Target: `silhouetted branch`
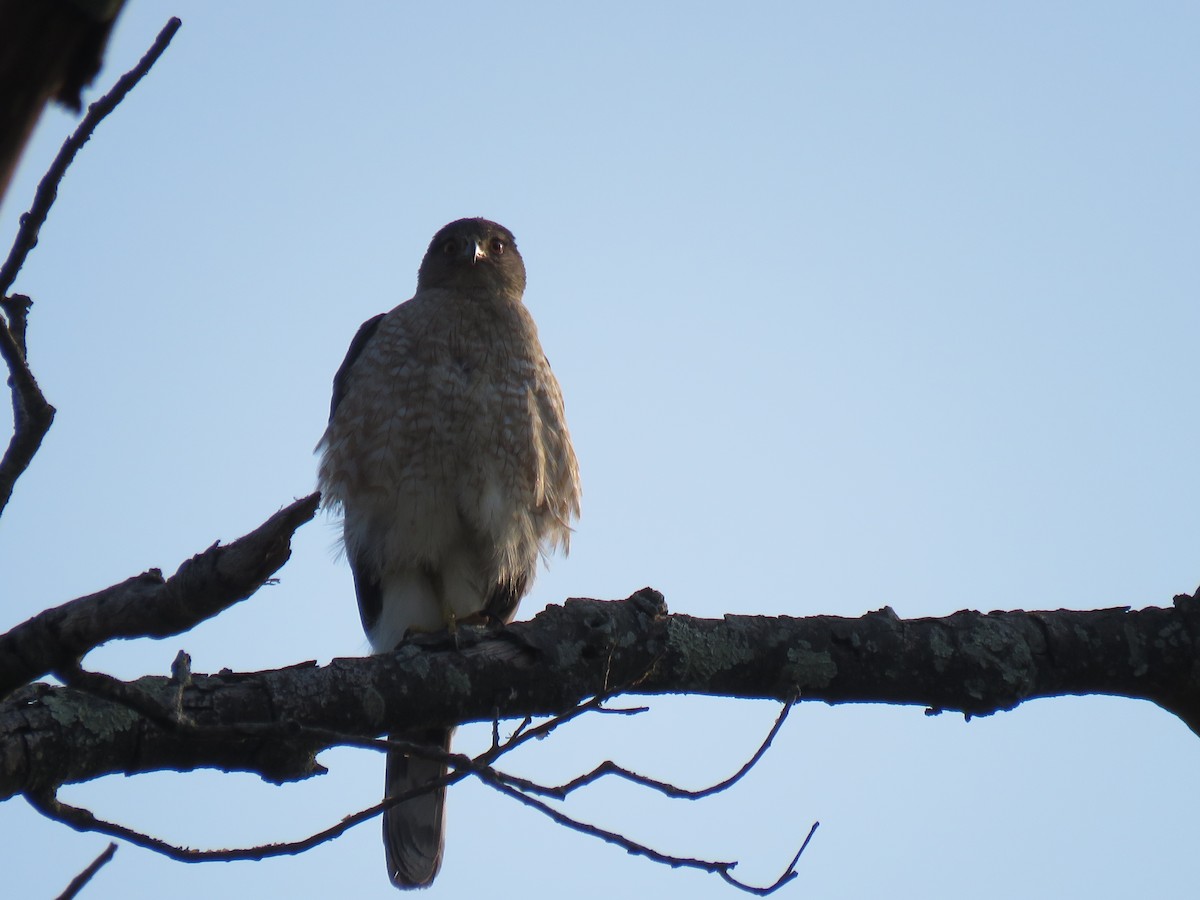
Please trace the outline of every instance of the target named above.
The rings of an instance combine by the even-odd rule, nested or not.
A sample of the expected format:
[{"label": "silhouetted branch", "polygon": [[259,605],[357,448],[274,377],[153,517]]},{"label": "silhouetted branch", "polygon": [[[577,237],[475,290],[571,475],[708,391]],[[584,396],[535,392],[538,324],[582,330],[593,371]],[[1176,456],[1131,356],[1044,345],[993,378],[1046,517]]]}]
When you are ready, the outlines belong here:
[{"label": "silhouetted branch", "polygon": [[[586,712],[604,712],[604,698],[596,697],[533,728],[519,727],[507,741],[494,745],[474,759],[433,746],[401,740],[365,739],[346,734],[267,723],[233,736],[222,730],[224,737],[243,737],[251,731],[312,740],[327,746],[353,746],[381,751],[396,750],[441,761],[451,768],[444,776],[342,818],[337,824],[295,841],[270,843],[250,847],[217,849],[196,849],[167,842],[126,826],[101,819],[87,809],[63,803],[52,788],[28,792],[29,802],[45,815],[81,831],[91,831],[117,837],[181,862],[256,860],[300,853],[333,839],[391,807],[419,795],[473,776],[504,794],[585,835],[595,837],[661,864],[694,868],[717,874],[736,887],[755,894],[770,894],[794,877],[799,852],[778,882],[766,887],[751,886],[733,877],[730,870],[738,863],[706,860],[664,854],[618,833],[584,823],[527,796],[530,790],[545,794],[556,790],[541,787],[496,769],[495,763],[521,745],[542,738]],[[739,780],[760,760],[786,718],[789,702],[776,720],[766,740],[734,776],[702,791],[689,791],[642,777],[608,761],[606,771],[677,798],[698,799],[723,790]],[[595,772],[573,782],[564,794],[599,777]],[[197,735],[199,730],[192,724],[177,721],[174,725]],[[110,682],[98,680],[97,685],[112,687]]]},{"label": "silhouetted branch", "polygon": [[[1105,694],[1150,700],[1190,722],[1198,721],[1200,686],[1192,675],[1200,650],[1200,601],[1181,595],[1170,608],[980,613],[966,610],[944,618],[901,620],[888,610],[855,619],[825,616],[803,618],[730,616],[716,621],[668,614],[659,594],[647,589],[622,602],[576,600],[548,608],[532,620],[492,631],[461,627],[455,642],[431,636],[408,641],[391,654],[254,673],[191,674],[188,685],[166,677],[145,677],[129,683],[160,707],[195,725],[195,730],[171,730],[127,708],[65,688],[29,687],[0,704],[0,800],[35,786],[86,780],[106,774],[206,766],[258,773],[270,781],[297,780],[320,772],[313,756],[331,743],[292,736],[285,740],[272,728],[315,729],[370,739],[383,732],[506,718],[555,715],[603,694],[606,685],[629,685],[629,694],[686,693],[785,701],[801,690],[803,701],[908,704],[976,716],[1013,708],[1027,700],[1064,695]],[[101,721],[104,727],[64,729],[64,717]],[[522,737],[542,733],[543,723],[518,729]]]},{"label": "silhouetted branch", "polygon": [[[820,823],[814,822],[801,846],[781,876],[769,886],[753,886],[736,878],[730,873],[738,862],[725,862],[675,856],[663,853],[631,839],[625,835],[582,822],[533,798],[530,793],[564,799],[571,793],[608,775],[613,775],[676,799],[698,800],[728,789],[742,779],[762,758],[779,732],[798,696],[794,696],[785,703],[767,736],[754,753],[732,776],[703,789],[689,790],[629,770],[608,759],[591,771],[557,787],[548,787],[498,770],[491,765],[472,767],[473,773],[491,787],[547,816],[560,825],[621,847],[626,851],[669,866],[694,868],[720,875],[725,881],[741,890],[761,896],[770,895],[797,876],[796,865]],[[559,716],[547,723],[547,733],[569,720],[567,716]],[[512,738],[528,739],[532,733],[519,728]],[[642,710],[611,710],[595,705],[594,712],[634,712]],[[492,760],[508,751],[511,745],[491,754]],[[583,704],[576,712],[583,711]]]},{"label": "silhouetted branch", "polygon": [[288,855],[297,855],[336,838],[355,826],[379,816],[386,809],[398,803],[427,792],[440,785],[454,783],[467,775],[463,772],[450,774],[441,779],[403,793],[347,816],[336,824],[299,840],[287,842],[275,842],[257,846],[220,849],[196,849],[168,842],[120,824],[97,817],[88,809],[63,803],[53,790],[30,792],[25,795],[29,803],[42,814],[81,832],[95,832],[118,838],[176,861],[190,863],[259,860]]},{"label": "silhouetted branch", "polygon": [[315,515],[320,495],[313,494],[294,502],[268,519],[261,527],[225,546],[216,544],[182,564],[174,575],[164,580],[161,573],[155,569],[93,594],[40,613],[0,637],[0,697],[35,678],[60,670],[70,677],[79,658],[98,645],[116,638],[163,637],[185,631],[250,595],[261,586],[291,557],[290,539],[297,528]]},{"label": "silhouetted branch", "polygon": [[539,812],[556,823],[570,829],[618,846],[627,852],[675,868],[692,868],[719,875],[728,883],[744,891],[764,896],[774,892],[796,876],[795,866],[819,823],[814,823],[807,837],[788,868],[777,881],[766,887],[754,886],[739,880],[732,875],[732,870],[738,865],[737,861],[718,861],[676,856],[663,853],[631,839],[621,834],[580,821],[511,786],[493,773],[484,770],[476,773],[483,780],[498,791]]},{"label": "silhouetted branch", "polygon": [[[268,736],[294,741],[300,737],[326,747],[345,746],[381,751],[396,750],[444,762],[452,768],[446,774],[423,785],[391,796],[376,804],[346,816],[336,824],[297,840],[236,848],[198,849],[170,843],[132,828],[100,818],[87,809],[63,803],[54,788],[43,787],[25,792],[26,799],[41,813],[78,831],[100,833],[121,839],[181,862],[202,862],[256,860],[301,853],[334,839],[355,826],[378,816],[388,808],[441,787],[454,784],[473,774],[491,770],[491,763],[526,742],[544,736],[562,724],[596,708],[600,700],[595,698],[535,729],[514,735],[500,747],[494,747],[475,759],[446,751],[439,746],[396,739],[365,738],[318,728],[304,728],[284,723],[260,723],[239,728],[203,729],[182,720],[170,723],[172,728],[196,738],[236,740],[252,736],[260,738]],[[90,685],[105,691],[112,687],[111,682],[101,678]]]},{"label": "silhouetted branch", "polygon": [[[631,771],[610,760],[605,760],[590,771],[558,786],[545,786],[529,780],[512,776],[503,776],[510,785],[526,793],[532,793],[561,800],[577,790],[610,775],[658,792],[673,799],[701,799],[722,792],[740,781],[764,756],[782,727],[793,704],[799,700],[798,696],[785,703],[768,734],[755,752],[739,770],[729,777],[708,787],[700,789],[687,789]],[[614,712],[603,708],[600,712]]]},{"label": "silhouetted branch", "polygon": [[106,849],[85,869],[73,879],[66,889],[60,894],[57,900],[71,900],[78,895],[79,891],[92,879],[97,872],[113,858],[117,849],[117,844],[111,842]]}]

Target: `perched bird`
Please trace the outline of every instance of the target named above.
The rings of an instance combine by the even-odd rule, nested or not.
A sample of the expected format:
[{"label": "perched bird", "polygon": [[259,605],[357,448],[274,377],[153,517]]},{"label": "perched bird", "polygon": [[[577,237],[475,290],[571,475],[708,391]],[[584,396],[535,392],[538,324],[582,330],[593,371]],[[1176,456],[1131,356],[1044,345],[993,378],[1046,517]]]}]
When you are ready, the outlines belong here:
[{"label": "perched bird", "polygon": [[[527,276],[511,232],[495,222],[473,217],[452,222],[436,233],[420,265],[415,296],[387,313],[372,318],[359,329],[334,380],[330,420],[320,444],[319,484],[328,508],[342,510],[344,550],[351,567],[363,626],[374,652],[391,652],[409,633],[438,631],[465,621],[510,621],[533,581],[539,557],[569,545],[570,522],[579,516],[580,490],[576,457],[568,434],[560,388],[541,347],[533,320],[522,301]],[[444,836],[444,786],[385,811],[383,826],[389,875],[397,888],[428,886],[440,868]],[[387,758],[386,796],[393,796],[446,774],[444,764],[392,751]],[[394,736],[448,748],[452,730],[424,729]]]}]

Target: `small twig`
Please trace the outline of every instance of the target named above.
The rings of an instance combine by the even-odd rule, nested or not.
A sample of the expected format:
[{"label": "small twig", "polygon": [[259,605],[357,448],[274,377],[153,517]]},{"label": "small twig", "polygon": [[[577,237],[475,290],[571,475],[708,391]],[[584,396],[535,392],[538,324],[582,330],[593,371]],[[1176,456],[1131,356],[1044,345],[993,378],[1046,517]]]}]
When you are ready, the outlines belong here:
[{"label": "small twig", "polygon": [[522,791],[561,800],[580,788],[593,783],[608,775],[617,777],[656,791],[674,799],[701,799],[720,793],[737,783],[762,759],[781,729],[798,697],[794,696],[785,702],[771,729],[754,754],[731,776],[706,788],[696,789],[687,789],[631,771],[610,760],[605,760],[589,772],[558,786],[545,786],[514,776],[505,776],[508,783]]},{"label": "small twig", "polygon": [[[797,877],[796,866],[820,823],[815,822],[788,866],[776,881],[766,886],[751,885],[734,877],[730,872],[738,863],[678,857],[660,852],[620,834],[575,819],[528,795],[535,793],[562,799],[579,788],[611,774],[677,799],[700,799],[724,791],[742,779],[763,757],[777,736],[799,696],[798,691],[786,701],[766,737],[751,757],[733,775],[707,788],[690,790],[641,775],[607,760],[590,772],[556,788],[549,788],[503,772],[482,763],[483,756],[474,761],[471,771],[483,781],[503,793],[542,813],[561,825],[619,846],[629,852],[672,867],[689,867],[720,875],[723,880],[742,891],[760,896],[772,894]],[[518,730],[509,741],[485,755],[492,761],[525,741],[546,734],[585,711],[637,713],[641,710],[612,710],[602,706],[605,697],[594,697],[590,701],[544,723],[538,729]]]},{"label": "small twig", "polygon": [[765,887],[757,886],[742,882],[731,874],[732,869],[738,865],[737,861],[718,861],[676,856],[660,852],[620,834],[577,820],[510,786],[498,777],[491,777],[491,773],[485,770],[476,772],[480,778],[500,792],[545,815],[557,824],[615,845],[634,855],[638,855],[673,868],[691,868],[719,875],[729,884],[743,891],[761,896],[772,894],[797,876],[795,868],[816,827],[816,823],[787,870],[773,883]]},{"label": "small twig", "polygon": [[819,826],[819,821],[814,821],[800,847],[785,870],[775,882],[768,886],[756,888],[731,879],[726,873],[721,873],[723,878],[742,890],[762,896],[772,893],[799,875],[795,868]]},{"label": "small twig", "polygon": [[78,830],[105,833],[182,862],[254,860],[301,853],[335,838],[354,827],[409,799],[456,783],[472,775],[502,793],[546,815],[558,824],[622,847],[626,851],[669,866],[694,868],[717,875],[738,889],[761,896],[769,895],[797,876],[796,866],[817,827],[815,822],[786,871],[772,884],[764,887],[747,884],[730,874],[738,862],[697,859],[666,854],[617,833],[574,819],[528,794],[538,793],[563,796],[605,774],[615,774],[674,797],[704,797],[725,789],[743,777],[761,758],[781,728],[794,699],[786,703],[771,730],[751,759],[729,778],[701,791],[690,791],[638,775],[608,761],[596,770],[559,788],[542,787],[495,769],[491,763],[528,741],[538,739],[586,712],[603,710],[606,697],[595,697],[532,728],[527,717],[506,741],[498,740],[498,725],[494,724],[492,745],[475,759],[434,746],[397,739],[362,738],[329,730],[264,723],[226,729],[200,728],[185,720],[171,718],[152,698],[117,688],[120,683],[108,676],[86,672],[77,666],[63,673],[71,682],[150,716],[159,724],[213,738],[227,730],[239,736],[288,734],[289,738],[308,737],[325,744],[400,751],[445,763],[449,770],[444,775],[343,818],[341,822],[299,840],[236,848],[200,850],[176,845],[95,816],[90,810],[62,803],[54,791],[26,793],[27,800],[43,814]]},{"label": "small twig", "polygon": [[521,723],[516,727],[510,736],[509,741],[515,740],[518,737],[532,724],[532,717],[527,715],[523,719]]},{"label": "small twig", "polygon": [[57,900],[72,900],[80,891],[94,876],[97,872],[113,858],[117,849],[117,843],[110,843],[106,849],[85,869],[73,879],[64,891],[58,896]]},{"label": "small twig", "polygon": [[608,695],[597,695],[565,712],[549,719],[535,726],[530,727],[531,717],[525,717],[521,724],[501,747],[496,754],[487,756],[487,762],[491,762],[515,748],[529,741],[543,738],[561,726],[590,711],[599,711]]},{"label": "small twig", "polygon": [[594,711],[599,714],[605,715],[628,716],[634,716],[649,712],[651,708],[648,706],[626,707],[617,708],[609,707],[597,707]]},{"label": "small twig", "polygon": [[122,825],[99,818],[88,809],[63,803],[54,791],[25,794],[27,801],[46,817],[63,823],[77,831],[99,833],[118,838],[176,861],[191,863],[222,861],[258,860],[287,855],[297,855],[336,838],[355,826],[378,816],[386,809],[445,785],[457,782],[468,775],[466,771],[450,774],[408,791],[403,792],[345,817],[335,825],[296,841],[272,843],[258,846],[221,849],[193,849],[156,838]]}]

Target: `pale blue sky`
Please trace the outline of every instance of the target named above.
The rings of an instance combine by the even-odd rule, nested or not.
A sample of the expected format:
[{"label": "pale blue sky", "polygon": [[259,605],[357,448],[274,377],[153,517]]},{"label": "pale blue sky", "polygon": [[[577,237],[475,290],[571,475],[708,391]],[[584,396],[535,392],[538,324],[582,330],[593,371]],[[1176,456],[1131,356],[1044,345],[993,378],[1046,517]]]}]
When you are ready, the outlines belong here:
[{"label": "pale blue sky", "polygon": [[[564,391],[584,481],[584,511],[570,555],[542,574],[521,616],[568,596],[621,597],[652,584],[678,613],[860,614],[888,603],[905,617],[958,610],[1163,604],[1200,583],[1195,352],[1200,325],[1199,8],[1190,3],[615,3],[583,9],[567,4],[223,4],[129,0],[93,97],[136,61],[171,14],[185,21],[169,52],[81,153],[15,290],[34,296],[30,359],[59,419],[0,524],[5,624],[246,532],[288,500],[311,491],[332,376],[359,322],[410,297],[420,256],[437,227],[462,215],[488,215],[515,231],[530,273],[527,298]],[[1148,704],[1091,698],[1042,701],[984,721],[898,708],[801,706],[758,771],[727,795],[697,804],[668,803],[623,786],[594,790],[571,810],[670,852],[740,859],[744,878],[771,881],[815,818],[823,823],[786,897],[1192,897],[1200,743],[1182,724]],[[715,878],[663,869],[554,827],[475,784],[452,790],[445,870],[426,896],[739,896]],[[200,671],[255,669],[364,653],[348,568],[332,554],[336,528],[325,518],[302,529],[280,583],[183,637],[108,646],[87,660],[119,676],[164,672],[182,647]],[[213,773],[116,778],[64,792],[102,815],[191,846],[294,840],[378,799],[383,760],[363,752],[326,753],[330,776],[282,788]],[[776,713],[768,703],[656,700],[653,716],[582,723],[520,759],[524,773],[559,780],[607,756],[692,787],[724,778],[754,749]],[[309,855],[257,864],[182,866],[125,845],[85,897],[390,897],[374,822]],[[52,897],[105,846],[11,802],[0,807],[6,889],[15,897]],[[46,115],[0,214],[4,246],[73,118]],[[460,746],[479,746],[487,734],[466,728]]]}]

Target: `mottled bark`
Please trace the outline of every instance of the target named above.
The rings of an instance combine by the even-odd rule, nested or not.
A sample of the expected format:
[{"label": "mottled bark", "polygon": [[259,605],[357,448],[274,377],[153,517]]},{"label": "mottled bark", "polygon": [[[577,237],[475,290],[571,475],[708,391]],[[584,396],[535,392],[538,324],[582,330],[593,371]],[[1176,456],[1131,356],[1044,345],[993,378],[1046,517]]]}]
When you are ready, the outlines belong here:
[{"label": "mottled bark", "polygon": [[254,673],[141,678],[131,685],[143,700],[142,711],[69,688],[28,686],[0,706],[0,798],[111,773],[206,767],[255,772],[274,782],[298,779],[320,772],[313,755],[343,736],[364,737],[425,726],[561,712],[598,693],[682,693],[785,700],[799,692],[801,700],[906,704],[976,716],[1012,708],[1028,700],[1065,695],[1104,694],[1151,700],[1197,729],[1200,718],[1200,681],[1197,677],[1200,601],[1184,595],[1168,608],[979,613],[966,610],[944,618],[900,620],[888,608],[859,618],[727,616],[720,621],[668,614],[660,594],[647,588],[624,601],[570,600],[527,621],[491,632],[462,627],[454,638],[430,636],[407,643],[393,654]]}]

